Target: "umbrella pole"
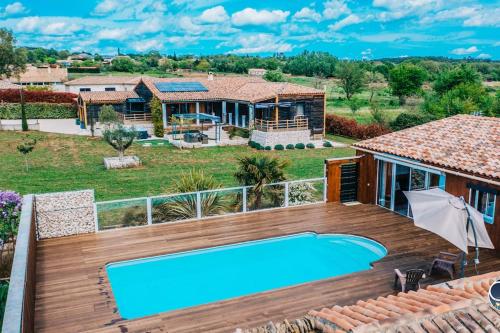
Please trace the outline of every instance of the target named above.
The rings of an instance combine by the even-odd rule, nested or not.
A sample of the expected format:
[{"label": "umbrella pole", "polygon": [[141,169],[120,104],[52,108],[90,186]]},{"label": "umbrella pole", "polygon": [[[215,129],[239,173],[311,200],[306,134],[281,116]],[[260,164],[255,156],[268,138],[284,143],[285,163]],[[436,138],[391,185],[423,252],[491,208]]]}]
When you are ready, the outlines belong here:
[{"label": "umbrella pole", "polygon": [[[467,205],[462,195],[461,199],[464,204],[465,209],[467,213],[466,235],[466,243],[468,247],[468,234],[469,226],[471,226],[473,233],[475,244],[476,257],[475,257],[474,261],[475,265],[479,263],[479,249],[477,243],[477,238],[476,231],[474,225],[471,220],[470,213],[468,209]],[[461,276],[463,279],[465,272],[465,267],[467,264],[466,252],[463,252],[463,257],[461,265]]]}]

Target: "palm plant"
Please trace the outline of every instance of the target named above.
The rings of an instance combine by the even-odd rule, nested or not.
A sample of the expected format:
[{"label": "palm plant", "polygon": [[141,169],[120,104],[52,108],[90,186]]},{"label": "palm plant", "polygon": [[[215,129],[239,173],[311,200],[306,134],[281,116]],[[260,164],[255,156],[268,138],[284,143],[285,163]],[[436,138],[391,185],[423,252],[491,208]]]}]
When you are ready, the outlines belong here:
[{"label": "palm plant", "polygon": [[261,208],[264,197],[268,197],[275,203],[280,201],[280,191],[273,187],[266,189],[266,185],[286,180],[284,169],[289,165],[288,161],[282,160],[264,155],[255,155],[251,156],[248,156],[238,159],[239,168],[234,175],[241,186],[253,186],[249,194],[249,200],[250,205],[257,209]]},{"label": "palm plant", "polygon": [[[178,181],[173,185],[173,190],[178,193],[193,193],[175,197],[171,200],[166,201],[156,206],[154,212],[155,220],[166,221],[179,220],[193,218],[197,217],[197,196],[193,192],[212,190],[221,188],[223,186],[218,183],[210,176],[205,175],[203,171],[191,170],[189,172],[183,173]],[[220,192],[207,192],[201,194],[200,203],[201,215],[202,217],[224,214],[228,208],[229,204]]]}]

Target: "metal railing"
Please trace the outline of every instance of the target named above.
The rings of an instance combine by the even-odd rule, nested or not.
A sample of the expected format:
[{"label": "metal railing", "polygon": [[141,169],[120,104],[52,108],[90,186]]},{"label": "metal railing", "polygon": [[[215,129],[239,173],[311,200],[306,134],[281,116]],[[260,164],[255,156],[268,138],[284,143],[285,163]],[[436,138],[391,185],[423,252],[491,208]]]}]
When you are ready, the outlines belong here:
[{"label": "metal railing", "polygon": [[192,221],[213,217],[247,213],[257,211],[326,202],[326,178],[309,179],[282,182],[265,185],[261,191],[255,191],[253,186],[234,187],[195,192],[118,200],[99,202],[95,203],[96,219],[96,230],[101,231],[110,229],[194,220]]},{"label": "metal railing", "polygon": [[25,195],[23,198],[22,208],[11,273],[9,287],[1,332],[6,333],[21,333],[34,332],[35,293],[36,255],[36,235],[34,205],[34,195]]},{"label": "metal railing", "polygon": [[302,130],[306,130],[309,128],[308,123],[308,118],[302,117],[297,117],[292,120],[281,120],[275,121],[271,120],[255,119],[254,123],[256,130],[267,131],[283,131]]}]

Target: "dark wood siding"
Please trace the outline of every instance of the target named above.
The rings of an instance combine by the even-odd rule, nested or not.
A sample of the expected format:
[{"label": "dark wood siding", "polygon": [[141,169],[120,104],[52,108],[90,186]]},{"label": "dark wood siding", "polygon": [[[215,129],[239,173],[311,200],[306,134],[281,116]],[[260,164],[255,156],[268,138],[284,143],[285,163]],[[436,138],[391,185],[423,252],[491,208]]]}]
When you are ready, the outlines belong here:
[{"label": "dark wood siding", "polygon": [[149,103],[153,97],[153,94],[145,84],[141,81],[134,89],[137,94],[145,100],[145,112],[146,112],[150,113],[151,111]]},{"label": "dark wood siding", "polygon": [[[309,118],[309,128],[312,129],[324,128],[324,100],[323,96],[305,96],[297,95],[295,96],[288,96],[285,98],[280,98],[279,101],[281,102],[304,103],[304,115]],[[279,119],[293,119],[296,114],[296,108],[293,104],[291,108],[280,108]]]},{"label": "dark wood siding", "polygon": [[[454,195],[459,196],[463,196],[467,202],[469,199],[469,189],[467,186],[468,183],[479,185],[496,189],[498,191],[500,191],[500,187],[477,181],[451,174],[446,174],[446,191]],[[495,219],[493,224],[486,224],[487,229],[489,233],[491,239],[497,251],[500,251],[500,204],[499,195],[497,195],[497,199],[495,205]]]},{"label": "dark wood siding", "polygon": [[377,170],[377,162],[372,154],[360,151],[356,151],[356,156],[362,156],[359,160],[359,171],[358,194],[358,200],[362,203],[368,204],[372,204],[376,203]]}]

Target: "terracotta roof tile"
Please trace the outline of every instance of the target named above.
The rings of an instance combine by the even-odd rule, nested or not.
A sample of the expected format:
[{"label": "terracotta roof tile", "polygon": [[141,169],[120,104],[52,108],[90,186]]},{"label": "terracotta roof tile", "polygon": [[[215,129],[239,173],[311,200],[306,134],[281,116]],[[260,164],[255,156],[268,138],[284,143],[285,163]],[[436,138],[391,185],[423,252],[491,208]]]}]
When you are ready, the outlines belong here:
[{"label": "terracotta roof tile", "polygon": [[120,84],[137,85],[142,77],[138,76],[114,76],[108,75],[110,76],[86,76],[66,82],[65,85],[97,85],[116,84]]},{"label": "terracotta roof tile", "polygon": [[138,94],[134,91],[97,91],[95,92],[80,92],[79,96],[81,97],[84,102],[88,103],[89,102],[102,104],[100,103],[111,103],[109,104],[118,103],[123,103],[126,99],[131,98],[139,98]]},{"label": "terracotta roof tile", "polygon": [[465,115],[458,115],[411,128],[391,133],[356,143],[352,146],[376,152],[387,153],[423,162],[428,164],[496,179],[500,179],[500,118]]},{"label": "terracotta roof tile", "polygon": [[287,330],[288,326],[281,323],[274,324],[270,323],[265,329],[259,328],[242,331],[248,333],[287,332],[323,332],[334,333],[347,331],[355,333],[388,332],[430,333],[453,332],[500,332],[500,312],[490,306],[487,299],[488,290],[493,283],[500,278],[500,271],[464,279],[460,279],[437,285],[429,286],[425,289],[370,299],[366,301],[359,301],[354,305],[342,306],[335,306],[331,308],[324,308],[319,311],[313,310],[300,320],[309,322],[308,327],[301,327],[302,330],[293,331]]},{"label": "terracotta roof tile", "polygon": [[36,82],[57,83],[64,82],[68,80],[68,73],[66,68],[37,67],[28,65],[25,72],[20,74],[19,78],[12,77],[10,81],[14,83],[27,83]]},{"label": "terracotta roof tile", "polygon": [[[224,100],[247,101],[253,103],[274,98],[277,96],[287,96],[296,94],[320,96],[324,95],[323,91],[317,89],[289,83],[279,83],[269,82],[257,77],[228,77],[214,77],[211,81],[207,78],[141,78],[145,85],[152,91],[155,96],[164,101],[193,101],[216,100]],[[206,87],[209,91],[197,92],[160,92],[154,84],[161,82],[198,82]]]},{"label": "terracotta roof tile", "polygon": [[19,89],[21,86],[14,84],[6,80],[1,80],[0,78],[0,90],[9,89]]}]

